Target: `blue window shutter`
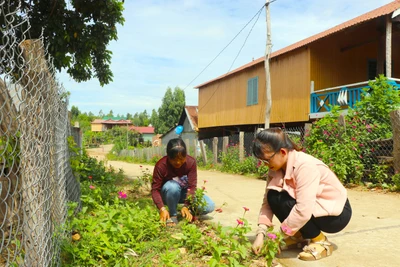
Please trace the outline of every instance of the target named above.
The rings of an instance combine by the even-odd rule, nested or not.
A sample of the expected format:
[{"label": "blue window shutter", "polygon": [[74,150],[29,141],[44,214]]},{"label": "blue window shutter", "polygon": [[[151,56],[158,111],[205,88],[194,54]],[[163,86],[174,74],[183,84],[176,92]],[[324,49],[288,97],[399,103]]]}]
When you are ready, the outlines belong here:
[{"label": "blue window shutter", "polygon": [[252,79],[249,79],[247,85],[247,106],[252,105],[252,96],[253,94]]},{"label": "blue window shutter", "polygon": [[257,77],[253,79],[253,99],[252,103],[253,105],[258,104],[258,77]]}]

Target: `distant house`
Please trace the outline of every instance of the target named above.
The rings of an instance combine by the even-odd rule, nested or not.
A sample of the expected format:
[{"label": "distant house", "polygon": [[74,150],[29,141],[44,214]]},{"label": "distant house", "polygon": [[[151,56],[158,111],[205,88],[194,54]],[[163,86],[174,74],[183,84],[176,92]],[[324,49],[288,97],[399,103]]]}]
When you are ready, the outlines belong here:
[{"label": "distant house", "polygon": [[133,130],[141,134],[145,142],[148,141],[152,142],[153,138],[154,134],[155,135],[154,131],[154,127],[150,126],[142,127],[135,126],[131,126],[130,128],[129,126],[129,130]]},{"label": "distant house", "polygon": [[[373,80],[380,74],[386,75],[395,87],[400,87],[400,0],[397,0],[322,32],[274,52],[270,56],[271,94],[272,109],[270,115],[270,126],[302,126],[311,121],[322,117],[330,111],[330,105],[340,105],[342,110],[346,110],[360,100],[362,88],[368,86],[368,81]],[[225,74],[197,86],[199,93],[198,119],[199,139],[228,135],[233,131],[253,131],[259,127],[264,127],[267,100],[264,56]]]},{"label": "distant house", "polygon": [[[181,114],[178,124],[183,126],[183,131],[181,137],[185,142],[189,142],[189,145],[192,147],[195,141],[197,146],[197,142],[198,136],[197,138],[198,124],[198,110],[197,106],[185,106]],[[174,126],[161,136],[162,145],[166,145],[171,139],[179,137],[175,132],[176,126]]]},{"label": "distant house", "polygon": [[120,127],[128,127],[132,124],[130,120],[121,119],[120,117],[104,117],[101,119],[95,119],[95,120],[91,122],[91,131],[94,132],[102,132],[110,129],[117,126]]}]

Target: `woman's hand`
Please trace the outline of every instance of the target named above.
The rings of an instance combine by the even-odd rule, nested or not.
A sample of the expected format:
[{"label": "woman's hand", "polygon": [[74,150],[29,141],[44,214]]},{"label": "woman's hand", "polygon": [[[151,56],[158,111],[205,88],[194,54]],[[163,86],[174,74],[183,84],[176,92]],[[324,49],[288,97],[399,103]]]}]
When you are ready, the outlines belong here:
[{"label": "woman's hand", "polygon": [[257,256],[260,253],[262,248],[263,248],[264,240],[264,235],[261,233],[259,233],[256,237],[256,238],[252,246],[253,253],[254,252]]},{"label": "woman's hand", "polygon": [[186,218],[189,222],[191,222],[193,218],[193,215],[192,215],[187,207],[182,207],[181,211],[182,217]]},{"label": "woman's hand", "polygon": [[162,207],[160,210],[160,221],[165,222],[169,219],[170,219],[170,215],[168,211],[165,207]]}]

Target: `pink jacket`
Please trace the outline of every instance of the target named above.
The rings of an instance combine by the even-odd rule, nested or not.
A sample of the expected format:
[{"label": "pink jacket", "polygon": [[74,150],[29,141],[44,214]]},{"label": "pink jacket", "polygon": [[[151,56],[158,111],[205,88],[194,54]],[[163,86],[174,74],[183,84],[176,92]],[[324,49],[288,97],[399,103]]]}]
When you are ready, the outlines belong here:
[{"label": "pink jacket", "polygon": [[283,171],[274,171],[270,170],[268,174],[268,180],[262,206],[260,212],[258,223],[272,226],[272,222],[273,214],[267,200],[267,194],[269,189],[273,189],[279,191],[285,190],[297,202],[284,222],[282,222],[281,228],[287,230],[287,235],[293,235],[307,223],[313,214],[315,217],[328,216],[335,216],[340,215],[343,210],[347,197],[347,191],[333,172],[321,161],[305,153],[292,150],[288,154],[286,173],[283,178]]}]

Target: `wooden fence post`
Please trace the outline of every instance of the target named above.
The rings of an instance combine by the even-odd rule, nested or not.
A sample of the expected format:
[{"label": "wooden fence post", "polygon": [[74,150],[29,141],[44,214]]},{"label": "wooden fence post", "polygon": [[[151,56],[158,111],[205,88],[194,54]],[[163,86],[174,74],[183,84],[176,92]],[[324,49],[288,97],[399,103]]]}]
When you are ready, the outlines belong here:
[{"label": "wooden fence post", "polygon": [[213,140],[213,163],[216,165],[218,162],[218,137],[214,137]]},{"label": "wooden fence post", "polygon": [[184,143],[186,144],[187,154],[191,156],[194,156],[189,153],[191,153],[190,150],[190,145],[191,145],[189,141],[189,139],[184,139]]},{"label": "wooden fence post", "polygon": [[393,166],[396,173],[400,172],[400,109],[390,112],[390,114],[391,121],[393,132]]},{"label": "wooden fence post", "polygon": [[198,156],[197,145],[197,140],[195,139],[193,141],[194,153],[194,157],[196,160]]},{"label": "wooden fence post", "polygon": [[223,145],[222,152],[225,153],[227,152],[227,150],[229,143],[229,138],[228,136],[224,136],[223,139]]},{"label": "wooden fence post", "polygon": [[240,132],[239,135],[239,161],[242,162],[243,162],[244,158],[244,132]]},{"label": "wooden fence post", "polygon": [[200,147],[202,155],[203,161],[206,166],[207,162],[207,157],[205,149],[203,140],[198,141],[200,142]]}]

